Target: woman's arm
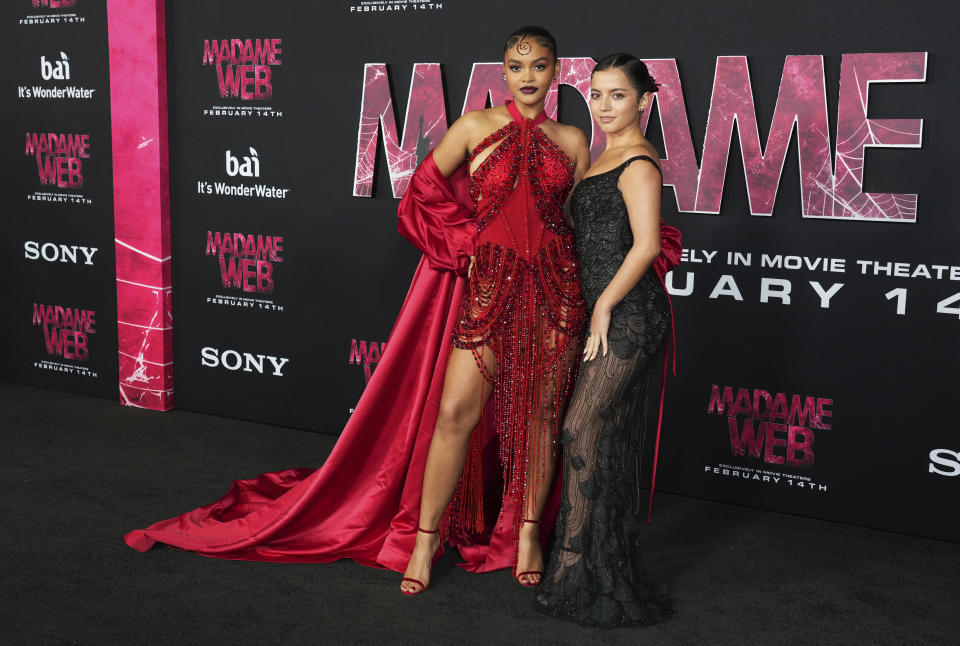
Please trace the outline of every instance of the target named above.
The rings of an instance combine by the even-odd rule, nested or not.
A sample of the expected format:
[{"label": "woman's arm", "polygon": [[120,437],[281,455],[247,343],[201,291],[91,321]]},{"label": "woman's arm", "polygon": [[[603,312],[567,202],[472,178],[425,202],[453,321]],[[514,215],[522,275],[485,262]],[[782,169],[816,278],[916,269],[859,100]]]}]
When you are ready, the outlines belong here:
[{"label": "woman's arm", "polygon": [[[590,151],[585,134],[581,129],[575,126],[569,126],[571,135],[569,138],[569,144],[570,148],[565,151],[575,164],[574,179],[571,189],[563,206],[563,216],[568,225],[573,228],[574,224],[570,209],[570,200],[573,193],[573,189],[582,179],[591,165]],[[572,156],[570,153],[571,149],[573,152]]]},{"label": "woman's arm", "polygon": [[[470,142],[473,137],[473,132],[476,127],[477,115],[473,112],[468,112],[455,121],[433,151],[434,161],[442,174],[449,178],[468,157],[470,150]],[[466,274],[467,278],[470,279],[475,261],[475,255],[470,254]]]},{"label": "woman's arm", "polygon": [[607,336],[612,308],[637,284],[660,252],[660,219],[661,179],[656,167],[644,160],[637,160],[625,169],[619,178],[619,187],[627,208],[633,239],[633,244],[616,274],[598,298],[591,321],[590,330],[584,352],[585,360],[592,360],[601,348],[604,357],[608,352]]},{"label": "woman's arm", "polygon": [[477,116],[471,111],[457,119],[450,127],[440,142],[433,150],[434,161],[442,174],[449,178],[466,159],[469,152],[469,143],[476,125]]},{"label": "woman's arm", "polygon": [[453,124],[437,146],[417,169],[398,207],[398,231],[422,251],[434,270],[451,270],[462,276],[467,275],[472,264],[476,234],[475,208],[473,202],[466,193],[465,180],[466,175],[464,162],[475,115],[466,115]]}]

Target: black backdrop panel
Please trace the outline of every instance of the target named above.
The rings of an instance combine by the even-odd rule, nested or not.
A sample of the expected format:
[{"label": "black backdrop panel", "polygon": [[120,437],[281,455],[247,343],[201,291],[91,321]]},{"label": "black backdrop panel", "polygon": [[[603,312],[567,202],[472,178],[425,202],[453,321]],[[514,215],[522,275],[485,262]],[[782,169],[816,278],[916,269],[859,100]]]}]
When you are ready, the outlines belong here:
[{"label": "black backdrop panel", "polygon": [[[555,32],[564,58],[594,57],[620,50],[676,63],[677,79],[652,111],[648,135],[677,170],[683,151],[669,150],[660,123],[679,114],[665,103],[670,92],[683,98],[694,167],[702,161],[719,57],[746,56],[760,142],[766,146],[787,56],[804,55],[821,66],[829,149],[856,144],[848,118],[838,119],[841,74],[863,53],[900,53],[915,66],[913,82],[870,84],[867,118],[914,120],[875,128],[871,142],[891,142],[898,125],[923,126],[922,146],[865,148],[863,191],[917,195],[915,222],[805,217],[797,132],[791,135],[771,215],[751,215],[739,130],[750,115],[740,115],[726,156],[713,150],[702,177],[724,176],[719,214],[684,204],[683,187],[664,189],[664,218],[682,230],[688,255],[672,276],[679,348],[678,377],[668,382],[658,485],[664,490],[959,540],[957,516],[930,510],[956,499],[960,478],[960,443],[947,399],[960,380],[957,234],[947,177],[956,149],[949,120],[959,97],[948,72],[959,63],[938,3],[810,2],[789,7],[741,2],[672,6],[609,1],[593,12],[576,3],[433,3],[274,5],[245,1],[168,6],[177,397],[182,407],[337,433],[345,422],[387,337],[419,257],[396,233],[396,205],[382,137],[377,144],[371,197],[353,197],[365,65],[386,64],[398,135],[414,155],[417,114],[406,115],[415,63],[440,63],[447,120],[459,117],[475,63],[499,61],[503,39],[515,26],[540,22]],[[221,96],[217,65],[243,53],[248,39],[253,57],[259,42],[264,57],[240,72],[237,96]],[[559,119],[591,131],[588,110],[577,89],[564,85],[559,92]],[[439,99],[414,94],[413,105],[426,111]],[[722,123],[722,96],[717,94],[714,127]],[[709,408],[714,387],[725,409]],[[880,78],[892,78],[897,70],[880,65]],[[896,208],[909,215],[914,207],[908,200]],[[219,42],[206,56],[204,42]]]},{"label": "black backdrop panel", "polygon": [[[0,268],[14,289],[8,290],[0,323],[4,356],[0,366],[0,378],[87,394],[114,397],[117,391],[117,344],[110,129],[110,99],[106,11],[106,2],[89,0],[34,7],[30,0],[4,3],[0,19],[0,31],[6,52],[2,85],[0,141],[4,202]],[[53,310],[51,317],[43,316],[40,306]]]}]

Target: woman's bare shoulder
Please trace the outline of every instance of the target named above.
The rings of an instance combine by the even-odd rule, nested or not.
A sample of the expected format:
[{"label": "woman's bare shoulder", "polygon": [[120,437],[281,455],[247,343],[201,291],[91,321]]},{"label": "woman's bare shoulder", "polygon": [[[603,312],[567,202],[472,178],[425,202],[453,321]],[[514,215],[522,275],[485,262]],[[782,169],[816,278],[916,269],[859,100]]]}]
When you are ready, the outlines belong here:
[{"label": "woman's bare shoulder", "polygon": [[504,107],[493,107],[489,108],[468,111],[461,116],[454,124],[458,124],[474,133],[480,133],[488,131],[493,131],[509,122],[510,118],[509,114]]},{"label": "woman's bare shoulder", "polygon": [[553,121],[548,121],[543,124],[545,125],[549,124],[549,129],[544,132],[558,145],[571,160],[577,163],[579,158],[583,157],[584,168],[589,165],[589,145],[585,134],[579,127],[563,124]]},{"label": "woman's bare shoulder", "polygon": [[574,147],[582,145],[586,146],[588,142],[585,133],[579,127],[552,121],[549,122],[551,130],[549,134],[555,137],[558,142]]},{"label": "woman's bare shoulder", "polygon": [[651,158],[659,168],[660,164],[660,158],[658,152],[652,145],[646,143],[644,144],[638,144],[624,147],[620,154],[620,162],[623,163],[631,159],[639,156],[643,156]]}]

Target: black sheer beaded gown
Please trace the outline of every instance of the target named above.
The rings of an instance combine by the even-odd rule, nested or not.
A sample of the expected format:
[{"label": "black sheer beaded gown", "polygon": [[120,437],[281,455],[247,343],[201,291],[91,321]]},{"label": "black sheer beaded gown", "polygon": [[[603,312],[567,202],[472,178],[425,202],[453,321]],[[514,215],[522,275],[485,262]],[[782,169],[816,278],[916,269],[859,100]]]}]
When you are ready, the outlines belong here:
[{"label": "black sheer beaded gown", "polygon": [[[607,352],[582,365],[560,436],[564,446],[563,496],[550,554],[535,605],[539,611],[582,624],[606,627],[649,624],[662,620],[674,611],[663,587],[645,581],[641,557],[642,499],[640,488],[648,376],[664,348],[670,328],[670,310],[664,288],[651,267],[632,290],[612,309]],[[647,156],[635,156],[609,172],[583,178],[571,198],[583,293],[590,311],[619,268],[633,242],[626,206],[618,187],[619,176],[633,162],[656,163]]]}]

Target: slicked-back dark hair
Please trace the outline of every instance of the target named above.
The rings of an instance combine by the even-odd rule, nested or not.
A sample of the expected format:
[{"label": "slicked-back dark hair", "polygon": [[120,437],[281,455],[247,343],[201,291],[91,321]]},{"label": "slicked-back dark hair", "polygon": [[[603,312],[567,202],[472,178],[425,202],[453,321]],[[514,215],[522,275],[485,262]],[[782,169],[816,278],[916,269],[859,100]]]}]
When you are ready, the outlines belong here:
[{"label": "slicked-back dark hair", "polygon": [[659,86],[649,72],[645,63],[636,57],[626,53],[615,53],[604,57],[599,60],[592,71],[591,75],[596,72],[611,69],[620,69],[624,73],[641,98],[646,92],[656,92]]},{"label": "slicked-back dark hair", "polygon": [[556,41],[552,34],[544,28],[536,25],[527,25],[516,30],[507,37],[504,47],[504,53],[518,45],[524,38],[534,40],[541,46],[550,50],[556,60],[557,56],[557,46]]}]

